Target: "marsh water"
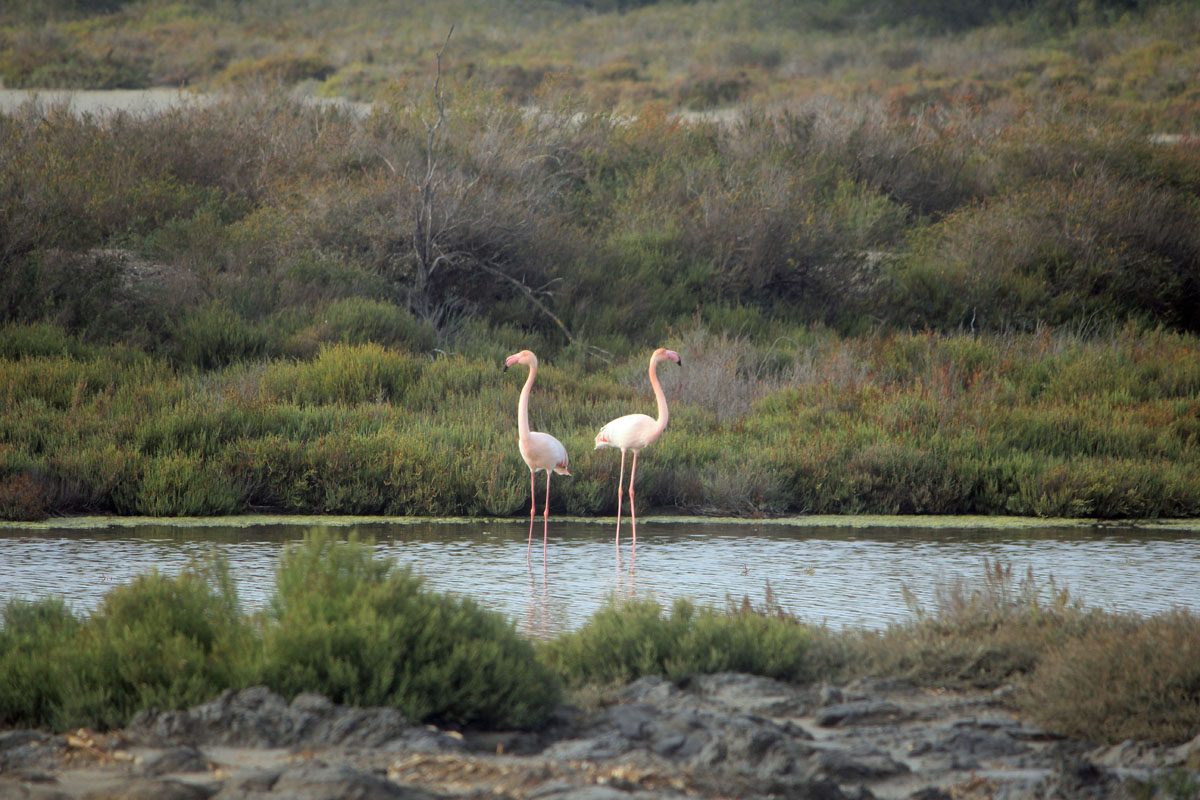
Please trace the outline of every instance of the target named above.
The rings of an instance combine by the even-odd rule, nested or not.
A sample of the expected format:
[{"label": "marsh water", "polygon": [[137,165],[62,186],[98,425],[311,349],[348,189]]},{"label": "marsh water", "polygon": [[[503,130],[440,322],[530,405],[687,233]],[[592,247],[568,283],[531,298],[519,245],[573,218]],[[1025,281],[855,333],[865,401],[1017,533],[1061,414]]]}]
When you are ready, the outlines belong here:
[{"label": "marsh water", "polygon": [[[1038,584],[1053,582],[1087,605],[1148,615],[1178,606],[1200,612],[1200,531],[1166,526],[1160,528],[1012,525],[938,522],[866,525],[654,519],[641,520],[636,552],[630,552],[627,527],[618,552],[610,523],[552,520],[548,547],[543,551],[540,528],[527,552],[528,521],[372,521],[353,524],[359,534],[372,537],[380,554],[412,567],[436,590],[469,596],[511,618],[527,635],[548,636],[578,627],[611,596],[653,597],[665,603],[682,596],[718,606],[747,597],[758,605],[769,595],[787,610],[810,622],[876,628],[911,617],[904,588],[927,610],[936,606],[936,590],[960,579],[978,584],[988,562],[1007,564],[1021,577],[1030,569]],[[123,521],[91,527],[0,526],[0,599],[59,594],[78,610],[92,610],[108,590],[154,568],[169,575],[215,548],[227,556],[245,609],[261,609],[268,601],[281,548],[301,539],[311,524],[206,520],[191,524]]]}]

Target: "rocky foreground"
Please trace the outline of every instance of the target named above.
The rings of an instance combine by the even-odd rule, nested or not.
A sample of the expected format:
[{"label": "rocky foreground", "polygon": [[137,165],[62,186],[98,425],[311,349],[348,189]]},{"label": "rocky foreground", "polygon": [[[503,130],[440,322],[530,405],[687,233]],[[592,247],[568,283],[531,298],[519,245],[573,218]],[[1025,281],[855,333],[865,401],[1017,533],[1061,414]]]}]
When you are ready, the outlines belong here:
[{"label": "rocky foreground", "polygon": [[612,703],[592,712],[563,706],[540,733],[458,732],[410,724],[394,709],[338,707],[319,695],[299,695],[291,704],[263,687],[231,692],[185,712],[144,712],[120,733],[60,735],[22,730],[0,733],[0,798],[119,800],[293,800],[481,798],[556,800],[667,800],[671,798],[1044,798],[1133,798],[1137,780],[1187,789],[1200,785],[1200,737],[1174,748],[1135,744],[1101,747],[1055,738],[1003,709],[1003,692],[970,694],[921,689],[893,682],[859,682],[844,686],[800,687],[748,675],[720,674],[696,678],[684,689],[660,679],[641,679],[609,697]]}]

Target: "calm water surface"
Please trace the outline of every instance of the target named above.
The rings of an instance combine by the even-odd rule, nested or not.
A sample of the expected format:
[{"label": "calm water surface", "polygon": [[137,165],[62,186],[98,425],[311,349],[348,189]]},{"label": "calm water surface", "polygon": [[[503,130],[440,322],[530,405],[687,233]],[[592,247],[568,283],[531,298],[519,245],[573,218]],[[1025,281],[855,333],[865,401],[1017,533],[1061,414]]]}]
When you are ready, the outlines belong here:
[{"label": "calm water surface", "polygon": [[[513,619],[526,634],[545,636],[577,627],[610,596],[651,596],[666,602],[682,596],[722,606],[728,598],[762,602],[768,590],[788,610],[811,622],[878,628],[910,617],[902,592],[906,586],[927,609],[935,605],[935,589],[959,579],[980,579],[986,559],[1008,563],[1022,576],[1029,567],[1040,582],[1050,578],[1090,606],[1148,614],[1180,606],[1200,612],[1200,533],[1112,528],[858,528],[710,522],[642,522],[635,557],[631,557],[626,538],[618,556],[609,526],[590,522],[553,522],[545,559],[539,537],[526,561],[527,522],[412,522],[359,524],[354,527],[375,539],[379,553],[414,568],[435,589],[470,596]],[[171,574],[215,547],[229,558],[243,604],[250,611],[266,604],[281,547],[301,539],[308,526],[273,524],[244,527],[149,525],[84,530],[0,528],[0,598],[62,594],[75,609],[93,609],[107,590],[153,568]]]}]

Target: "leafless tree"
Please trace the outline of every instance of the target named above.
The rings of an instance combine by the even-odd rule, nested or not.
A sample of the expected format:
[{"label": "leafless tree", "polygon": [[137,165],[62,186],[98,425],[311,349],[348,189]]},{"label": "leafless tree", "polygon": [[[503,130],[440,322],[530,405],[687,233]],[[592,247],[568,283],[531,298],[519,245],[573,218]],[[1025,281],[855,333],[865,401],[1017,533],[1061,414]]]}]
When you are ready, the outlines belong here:
[{"label": "leafless tree", "polygon": [[[474,206],[474,212],[486,214],[487,203],[471,203],[472,195],[483,193],[480,184],[483,172],[464,182],[448,188],[440,159],[447,120],[446,100],[442,82],[443,56],[454,29],[452,25],[436,56],[436,75],[432,94],[435,113],[433,120],[421,119],[425,129],[424,164],[413,184],[418,198],[413,211],[412,245],[413,271],[407,293],[410,310],[416,315],[439,325],[459,309],[459,300],[444,295],[436,280],[440,273],[459,266],[475,268],[515,289],[541,314],[553,322],[570,342],[574,340],[572,333],[546,302],[551,295],[548,285],[533,288],[509,268],[502,255],[503,248],[464,247],[456,234],[461,234],[462,217]],[[511,237],[512,232],[502,219],[474,219],[475,229],[487,231],[499,242]]]}]

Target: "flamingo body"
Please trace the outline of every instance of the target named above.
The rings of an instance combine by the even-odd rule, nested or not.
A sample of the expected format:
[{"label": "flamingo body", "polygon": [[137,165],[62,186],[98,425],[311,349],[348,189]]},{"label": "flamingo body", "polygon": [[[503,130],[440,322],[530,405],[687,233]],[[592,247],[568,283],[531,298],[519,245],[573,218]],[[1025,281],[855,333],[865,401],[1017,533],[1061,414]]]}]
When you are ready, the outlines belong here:
[{"label": "flamingo body", "polygon": [[657,364],[667,359],[681,365],[681,359],[678,353],[658,347],[651,356],[648,374],[657,403],[658,413],[657,419],[638,413],[626,415],[615,419],[603,426],[595,437],[595,449],[610,447],[621,450],[621,460],[619,476],[616,542],[619,548],[619,543],[624,467],[627,452],[633,453],[630,475],[629,491],[633,548],[636,548],[636,529],[635,484],[637,460],[640,450],[656,441],[668,426],[669,414],[665,396],[657,377]]},{"label": "flamingo body", "polygon": [[657,420],[645,414],[629,414],[610,421],[600,431],[595,439],[596,448],[611,447],[624,450],[638,451],[657,440],[663,431],[657,428]]},{"label": "flamingo body", "polygon": [[527,557],[531,546],[533,525],[536,511],[536,492],[535,475],[538,470],[546,471],[546,490],[543,516],[544,524],[544,557],[548,534],[548,513],[550,478],[552,473],[570,476],[567,451],[564,445],[551,434],[530,430],[528,407],[530,392],[535,379],[538,364],[536,355],[526,349],[508,357],[505,362],[504,370],[518,363],[529,366],[529,374],[521,392],[518,407],[518,443],[520,454],[530,470],[531,482],[531,503],[529,537],[527,544]]},{"label": "flamingo body", "polygon": [[519,438],[518,442],[521,455],[531,472],[542,470],[562,475],[571,475],[568,469],[568,455],[564,445],[555,437],[547,433],[531,431],[527,438]]}]

